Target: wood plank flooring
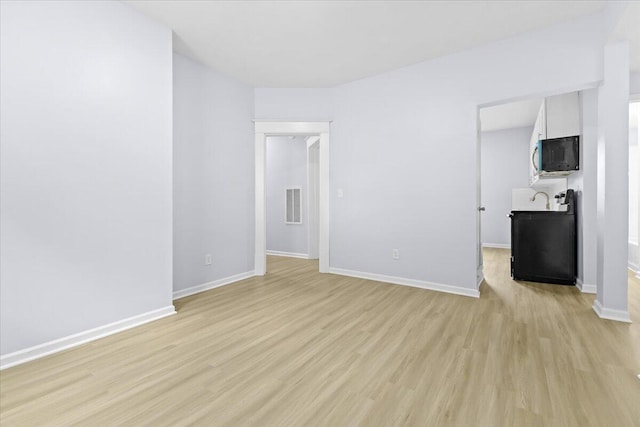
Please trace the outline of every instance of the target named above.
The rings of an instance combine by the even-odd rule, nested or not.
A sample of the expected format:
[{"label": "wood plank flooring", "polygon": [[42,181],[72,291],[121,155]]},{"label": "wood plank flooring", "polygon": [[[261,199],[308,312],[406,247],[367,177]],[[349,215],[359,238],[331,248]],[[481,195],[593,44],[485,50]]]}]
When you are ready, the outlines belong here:
[{"label": "wood plank flooring", "polygon": [[485,282],[481,288],[481,300],[342,276],[317,274],[317,262],[290,258],[269,257],[269,274],[175,301],[178,315],[0,372],[0,425],[5,426],[129,425],[282,426],[392,426],[473,425],[484,426],[627,426],[640,425],[640,308],[640,282],[629,275],[632,325],[600,320],[591,309],[594,298],[571,287],[510,281],[507,250],[485,250]]}]

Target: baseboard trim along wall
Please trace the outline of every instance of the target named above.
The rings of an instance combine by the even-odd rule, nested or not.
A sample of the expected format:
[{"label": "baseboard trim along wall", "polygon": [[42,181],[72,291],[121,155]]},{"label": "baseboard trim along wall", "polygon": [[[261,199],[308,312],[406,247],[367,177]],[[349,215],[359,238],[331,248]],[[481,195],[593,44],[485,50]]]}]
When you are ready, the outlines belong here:
[{"label": "baseboard trim along wall", "polygon": [[604,319],[611,320],[628,323],[632,323],[628,311],[611,309],[606,308],[602,307],[602,306],[598,300],[596,300],[593,305],[593,309],[600,318]]},{"label": "baseboard trim along wall", "polygon": [[175,300],[192,295],[209,290],[237,282],[254,276],[254,270],[242,273],[241,273],[199,285],[180,290],[174,291],[173,294],[173,299]]},{"label": "baseboard trim along wall", "polygon": [[482,243],[482,247],[485,248],[494,248],[507,249],[511,249],[511,245],[510,244],[492,243]]},{"label": "baseboard trim along wall", "polygon": [[480,292],[476,289],[465,288],[449,285],[435,283],[424,281],[370,273],[356,271],[338,268],[329,268],[329,273],[346,276],[353,277],[394,284],[413,287],[469,297],[480,298]]},{"label": "baseboard trim along wall", "polygon": [[585,284],[578,278],[576,278],[576,287],[583,293],[595,294],[597,293],[597,289],[595,284]]},{"label": "baseboard trim along wall", "polygon": [[305,259],[309,259],[308,254],[296,253],[277,251],[267,250],[266,253],[267,255],[278,256],[289,257]]},{"label": "baseboard trim along wall", "polygon": [[629,261],[628,264],[628,269],[632,271],[636,276],[640,276],[640,266],[639,266],[634,263]]},{"label": "baseboard trim along wall", "polygon": [[79,333],[71,335],[28,348],[4,355],[0,356],[0,370],[21,364],[93,341],[120,332],[166,317],[176,313],[174,305],[168,306],[124,319]]}]

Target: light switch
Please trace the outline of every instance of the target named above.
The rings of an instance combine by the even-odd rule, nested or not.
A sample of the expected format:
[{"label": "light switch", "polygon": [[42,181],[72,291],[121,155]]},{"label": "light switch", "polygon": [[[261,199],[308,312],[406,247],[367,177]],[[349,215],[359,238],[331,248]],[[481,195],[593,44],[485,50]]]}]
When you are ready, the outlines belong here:
[{"label": "light switch", "polygon": [[337,197],[339,198],[343,198],[344,194],[342,189],[338,189],[337,192]]}]

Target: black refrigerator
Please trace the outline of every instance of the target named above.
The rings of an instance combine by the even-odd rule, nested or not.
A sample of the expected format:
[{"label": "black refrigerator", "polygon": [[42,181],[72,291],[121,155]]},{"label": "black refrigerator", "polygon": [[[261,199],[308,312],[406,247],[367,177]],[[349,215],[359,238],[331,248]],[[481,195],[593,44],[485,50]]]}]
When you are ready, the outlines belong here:
[{"label": "black refrigerator", "polygon": [[511,275],[514,280],[541,282],[568,285],[575,285],[576,273],[576,257],[577,251],[576,232],[575,197],[573,190],[567,190],[563,202],[567,207],[567,211],[512,211],[510,215],[511,219]]}]

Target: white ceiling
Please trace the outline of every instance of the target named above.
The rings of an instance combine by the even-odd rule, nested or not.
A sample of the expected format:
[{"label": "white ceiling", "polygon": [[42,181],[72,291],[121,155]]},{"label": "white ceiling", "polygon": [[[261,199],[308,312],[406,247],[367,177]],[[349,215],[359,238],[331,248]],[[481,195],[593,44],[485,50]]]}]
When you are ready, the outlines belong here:
[{"label": "white ceiling", "polygon": [[481,131],[490,131],[529,126],[533,127],[544,98],[536,98],[534,99],[526,100],[493,106],[493,107],[482,108],[480,111]]},{"label": "white ceiling", "polygon": [[174,29],[174,50],[203,62],[218,71],[257,87],[328,87],[344,83],[521,33],[600,11],[604,8],[606,1],[309,1],[221,1],[130,0],[124,1]]}]

